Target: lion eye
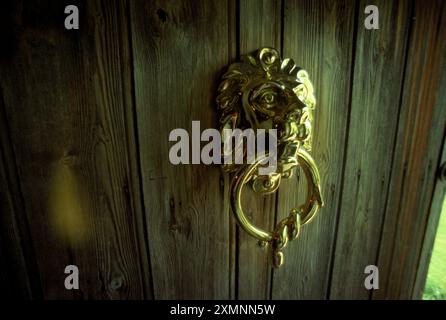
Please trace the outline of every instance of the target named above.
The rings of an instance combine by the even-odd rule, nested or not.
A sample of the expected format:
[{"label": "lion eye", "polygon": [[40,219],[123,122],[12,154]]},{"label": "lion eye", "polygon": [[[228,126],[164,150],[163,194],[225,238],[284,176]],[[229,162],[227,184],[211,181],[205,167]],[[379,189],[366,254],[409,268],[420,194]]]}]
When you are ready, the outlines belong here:
[{"label": "lion eye", "polygon": [[272,93],[269,93],[265,94],[263,98],[265,102],[269,104],[273,102],[274,102],[275,98],[275,97]]},{"label": "lion eye", "polygon": [[263,94],[262,95],[260,99],[260,103],[268,108],[272,107],[273,105],[276,101],[276,94],[273,92],[267,92]]}]

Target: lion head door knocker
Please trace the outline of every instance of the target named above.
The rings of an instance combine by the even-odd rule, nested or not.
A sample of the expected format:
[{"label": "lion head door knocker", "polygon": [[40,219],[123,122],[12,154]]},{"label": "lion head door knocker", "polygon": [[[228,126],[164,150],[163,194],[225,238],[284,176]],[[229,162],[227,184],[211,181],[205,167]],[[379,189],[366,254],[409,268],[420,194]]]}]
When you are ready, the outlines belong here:
[{"label": "lion head door knocker", "polygon": [[[224,142],[226,138],[224,132],[251,129],[255,130],[262,129],[276,132],[276,144],[269,143],[260,156],[256,154],[253,161],[235,162],[223,162],[222,169],[226,172],[233,173],[230,193],[232,210],[240,226],[249,234],[258,240],[261,245],[269,245],[272,249],[272,260],[275,268],[283,264],[283,255],[282,251],[289,241],[298,238],[301,225],[310,221],[323,203],[320,187],[320,178],[316,164],[310,155],[312,135],[312,113],[315,107],[315,98],[313,94],[313,88],[306,71],[297,67],[292,59],[281,59],[278,51],[272,48],[262,48],[253,55],[242,56],[241,62],[233,63],[222,77],[216,100],[220,114],[220,132]],[[307,194],[306,203],[291,210],[289,216],[279,222],[273,231],[266,231],[253,225],[245,215],[241,202],[242,188],[250,182],[254,191],[260,194],[274,193],[279,187],[281,179],[291,177],[293,169],[299,166],[303,169],[307,182]],[[276,170],[267,174],[259,174],[260,169],[264,167],[266,158],[272,154],[271,146],[275,146]],[[226,159],[232,157],[234,152],[240,152],[241,145],[244,160],[248,151],[242,140],[235,144],[235,148],[228,149],[224,144],[222,155]]]}]

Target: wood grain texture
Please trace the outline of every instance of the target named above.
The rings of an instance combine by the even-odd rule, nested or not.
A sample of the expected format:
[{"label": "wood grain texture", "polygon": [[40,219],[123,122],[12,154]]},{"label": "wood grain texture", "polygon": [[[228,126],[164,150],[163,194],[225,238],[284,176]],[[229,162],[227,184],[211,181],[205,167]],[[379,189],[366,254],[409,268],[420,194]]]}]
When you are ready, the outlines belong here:
[{"label": "wood grain texture", "polygon": [[[301,235],[297,240],[290,243],[285,251],[285,265],[274,272],[272,298],[277,299],[325,299],[327,292],[329,268],[336,224],[336,212],[338,208],[343,164],[349,100],[355,4],[349,1],[286,1],[284,13],[284,56],[293,58],[298,65],[307,70],[314,85],[317,102],[314,123],[314,131],[312,155],[317,163],[322,179],[322,191],[326,205],[309,225],[304,226]],[[299,179],[299,170],[296,176],[287,181],[283,181],[279,190],[278,219],[285,217],[291,209],[305,202],[306,183],[305,178]]]},{"label": "wood grain texture", "polygon": [[22,245],[23,241],[17,220],[18,220],[17,213],[14,207],[14,202],[13,195],[8,186],[7,171],[4,165],[3,160],[0,163],[0,183],[2,187],[2,191],[0,194],[1,227],[0,231],[0,285],[1,289],[0,296],[3,299],[30,299],[34,298],[31,281],[26,263],[26,257]]},{"label": "wood grain texture", "polygon": [[[411,299],[421,299],[423,295],[429,269],[430,262],[440,220],[440,216],[442,213],[442,209],[446,194],[446,181],[437,177],[434,189],[434,191],[430,207],[428,219],[422,245],[416,277]],[[444,139],[442,155],[440,159],[438,168],[446,163],[446,141]],[[446,77],[444,77],[445,81]]]},{"label": "wood grain texture", "polygon": [[201,130],[217,127],[214,99],[220,75],[233,57],[231,47],[233,31],[229,26],[231,4],[225,1],[212,2],[204,1],[185,1],[131,1],[131,25],[133,40],[134,72],[138,133],[148,236],[150,247],[155,299],[226,299],[234,296],[232,251],[229,209],[225,178],[217,166],[197,165],[173,165],[169,160],[169,147],[175,144],[169,141],[169,133],[175,128],[185,128],[190,134],[192,120],[200,120]]},{"label": "wood grain texture", "polygon": [[[1,296],[34,299],[328,299],[394,299],[421,298],[445,187],[435,176],[439,165],[445,161],[444,138],[446,131],[446,2],[439,0],[387,1],[311,0],[237,0],[215,1],[72,0],[80,8],[80,30],[64,30],[64,3],[54,0],[15,1],[5,0],[0,5],[0,127],[0,276]],[[239,56],[265,46],[274,47],[308,71],[315,88],[317,101],[312,154],[320,170],[325,205],[313,222],[303,228],[300,238],[286,246],[284,267],[272,271],[267,250],[258,249],[256,241],[237,226],[229,205],[230,177],[214,165],[172,165],[169,160],[169,132],[180,127],[191,133],[191,121],[200,120],[202,130],[219,126],[214,100],[221,75]],[[261,198],[246,187],[243,201],[249,218],[257,225],[270,229],[294,207],[304,201],[305,179],[298,175],[282,182],[278,194]],[[375,263],[380,269],[380,289],[372,293],[364,288],[364,267]],[[69,291],[64,288],[64,268],[73,263],[80,269],[80,291]],[[371,3],[379,6],[379,30],[364,29],[364,8]]]},{"label": "wood grain texture", "polygon": [[[425,236],[432,237],[429,241],[432,249],[434,232],[436,225],[431,222],[426,233],[436,173],[446,125],[446,115],[445,111],[446,97],[444,89],[446,85],[446,6],[444,1],[416,1],[413,14],[414,18],[411,34],[398,130],[398,136],[395,148],[395,159],[393,164],[390,189],[383,235],[380,248],[378,264],[380,268],[381,284],[380,290],[374,292],[373,299],[400,299],[421,298],[422,288],[418,283],[418,289],[414,290],[419,265],[424,263],[425,269],[419,276],[423,285],[427,271],[428,257],[425,253],[419,260]],[[437,216],[439,212],[432,211]],[[436,217],[430,217],[435,221]]]},{"label": "wood grain texture", "polygon": [[19,180],[17,176],[17,170],[15,162],[15,157],[11,143],[6,118],[2,92],[0,91],[0,184],[1,188],[0,197],[0,284],[1,289],[0,296],[3,299],[35,299],[41,297],[41,292],[37,266],[35,262],[34,249],[29,237],[29,233],[26,216],[23,206]]},{"label": "wood grain texture", "polygon": [[[339,221],[333,266],[330,295],[330,299],[368,299],[370,294],[364,287],[364,270],[366,265],[375,265],[379,248],[379,240],[387,201],[398,116],[408,33],[411,7],[409,1],[376,1],[372,2],[360,1],[358,13],[358,26],[355,55],[352,95],[345,170],[343,182]],[[363,26],[364,8],[371,3],[379,7],[379,30],[368,30]]]},{"label": "wood grain texture", "polygon": [[[7,120],[10,126],[12,143],[16,157],[18,174],[24,197],[24,206],[30,227],[44,298],[53,299],[89,298],[94,299],[137,299],[148,297],[144,292],[150,292],[143,266],[149,265],[144,259],[145,246],[137,231],[137,207],[132,188],[132,176],[128,149],[135,141],[127,141],[127,127],[132,116],[125,114],[133,109],[128,102],[131,95],[125,82],[131,80],[125,1],[75,1],[81,12],[81,26],[79,31],[64,29],[64,4],[56,1],[35,1],[25,3],[20,1],[12,4],[13,32],[6,51],[2,52],[0,82],[4,96]],[[64,289],[65,265],[76,264],[80,272],[80,291]]]},{"label": "wood grain texture", "polygon": [[[251,53],[263,47],[272,47],[281,50],[281,1],[273,1],[241,0],[240,4],[239,45],[241,55]],[[271,267],[270,252],[269,248],[260,248],[256,240],[239,228],[238,246],[238,299],[270,299]],[[249,186],[244,188],[242,203],[250,220],[256,225],[268,230],[273,230],[274,226],[276,203],[276,198],[275,194],[267,196],[259,196]],[[236,223],[234,218],[231,223]]]}]

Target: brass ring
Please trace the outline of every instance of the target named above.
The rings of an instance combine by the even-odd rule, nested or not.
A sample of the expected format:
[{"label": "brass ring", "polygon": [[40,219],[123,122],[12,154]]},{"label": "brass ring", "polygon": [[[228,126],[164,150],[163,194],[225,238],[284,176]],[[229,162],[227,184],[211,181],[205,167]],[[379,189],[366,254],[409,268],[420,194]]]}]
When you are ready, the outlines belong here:
[{"label": "brass ring", "polygon": [[[298,228],[302,225],[308,223],[315,215],[319,207],[323,207],[323,202],[320,187],[320,177],[318,169],[311,155],[303,149],[299,149],[297,154],[298,163],[303,170],[307,180],[307,198],[306,203],[298,208],[292,209],[289,217],[279,222],[277,227],[272,232],[264,230],[252,224],[248,219],[245,214],[241,204],[241,196],[243,188],[250,180],[262,162],[267,156],[259,158],[251,164],[242,167],[237,173],[233,181],[231,188],[231,205],[234,213],[240,226],[249,234],[260,241],[269,242],[279,241],[286,243],[280,247],[283,248],[288,240],[292,240],[296,238],[298,234]],[[294,215],[298,215],[299,219],[295,220],[298,225],[292,226],[288,225],[285,229],[281,229],[280,225],[287,226],[287,221],[291,221]]]}]

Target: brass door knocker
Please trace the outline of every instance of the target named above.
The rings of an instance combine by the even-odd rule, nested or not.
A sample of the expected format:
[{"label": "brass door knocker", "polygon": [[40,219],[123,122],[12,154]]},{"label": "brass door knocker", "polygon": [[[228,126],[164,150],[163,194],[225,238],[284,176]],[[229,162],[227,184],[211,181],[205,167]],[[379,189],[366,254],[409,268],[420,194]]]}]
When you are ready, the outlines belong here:
[{"label": "brass door knocker", "polygon": [[[283,255],[282,251],[289,241],[298,238],[301,225],[309,222],[315,215],[319,207],[323,205],[318,168],[310,155],[312,135],[312,112],[315,106],[315,98],[313,94],[313,87],[306,71],[297,67],[292,59],[281,59],[278,51],[272,48],[262,48],[253,55],[246,55],[238,62],[231,64],[227,72],[223,75],[216,100],[220,114],[220,132],[225,142],[225,131],[230,130],[263,129],[268,130],[275,129],[277,133],[277,140],[275,144],[270,144],[261,155],[256,155],[253,161],[244,163],[223,162],[222,168],[225,172],[234,173],[231,183],[231,207],[240,226],[263,245],[269,244],[272,249],[273,266],[278,267],[283,264]],[[250,181],[254,191],[263,194],[275,192],[279,187],[282,178],[291,178],[293,169],[298,166],[302,168],[307,181],[307,196],[306,203],[291,210],[289,216],[279,222],[273,231],[266,231],[253,225],[246,216],[242,207],[241,200],[243,187]],[[271,146],[275,146],[276,171],[263,175],[259,174],[259,169],[264,167],[265,160],[273,154]],[[235,150],[223,147],[223,157],[228,160],[237,152],[241,151],[246,161],[247,149],[242,142],[240,150],[240,142],[235,144]]]}]

